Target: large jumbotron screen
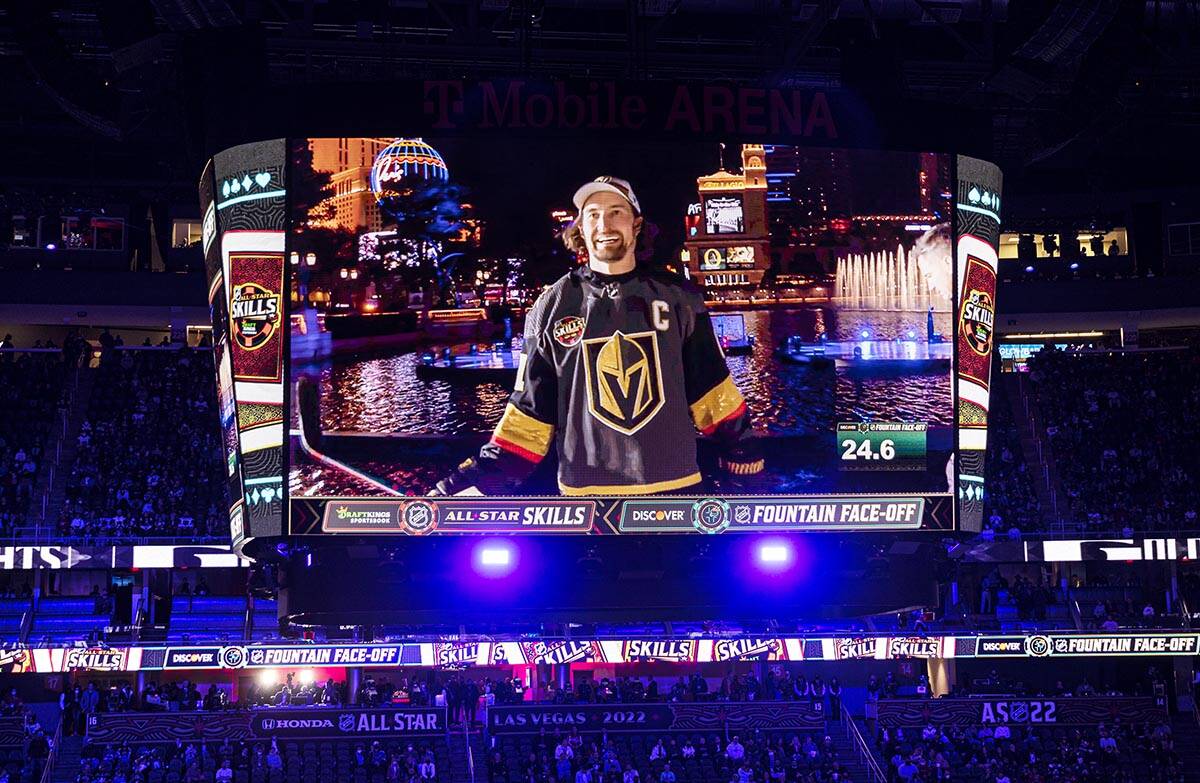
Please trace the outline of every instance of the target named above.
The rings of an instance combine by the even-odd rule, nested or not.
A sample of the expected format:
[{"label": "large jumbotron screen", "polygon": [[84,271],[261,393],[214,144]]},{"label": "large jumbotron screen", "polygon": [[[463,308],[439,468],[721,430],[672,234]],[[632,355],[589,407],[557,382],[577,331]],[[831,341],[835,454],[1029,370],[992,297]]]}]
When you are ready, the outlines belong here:
[{"label": "large jumbotron screen", "polygon": [[[216,156],[205,175],[205,243],[216,332],[230,361],[222,366],[222,410],[237,408],[227,425],[234,539],[279,534],[413,535],[457,533],[720,533],[736,531],[978,529],[994,311],[1000,174],[992,165],[950,154],[739,144],[440,137],[426,136],[290,139],[242,146]],[[631,272],[603,265],[628,250],[635,261]]]}]

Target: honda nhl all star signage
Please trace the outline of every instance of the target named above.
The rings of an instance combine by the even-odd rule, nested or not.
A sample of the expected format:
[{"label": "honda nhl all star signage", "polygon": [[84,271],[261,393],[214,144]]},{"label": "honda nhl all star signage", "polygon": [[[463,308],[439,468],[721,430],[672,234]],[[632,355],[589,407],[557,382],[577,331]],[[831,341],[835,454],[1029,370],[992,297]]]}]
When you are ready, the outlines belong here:
[{"label": "honda nhl all star signage", "polygon": [[446,709],[438,707],[370,709],[295,708],[207,713],[99,713],[89,716],[86,727],[89,741],[102,744],[172,742],[177,740],[236,741],[273,739],[344,739],[403,738],[442,735],[447,731]]},{"label": "honda nhl all star signage", "polygon": [[447,731],[446,708],[430,707],[426,708],[391,708],[376,710],[292,709],[254,712],[250,724],[251,733],[258,738],[287,738],[410,737],[443,734]]}]

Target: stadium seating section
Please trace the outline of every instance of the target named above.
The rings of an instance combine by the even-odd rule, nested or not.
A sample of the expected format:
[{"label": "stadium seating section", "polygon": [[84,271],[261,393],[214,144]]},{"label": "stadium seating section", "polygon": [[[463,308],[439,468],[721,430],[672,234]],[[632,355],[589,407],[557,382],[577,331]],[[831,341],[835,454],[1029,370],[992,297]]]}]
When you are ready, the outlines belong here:
[{"label": "stadium seating section", "polygon": [[[575,780],[579,768],[598,770],[595,781],[621,781],[626,770],[636,768],[640,781],[658,782],[668,765],[679,783],[703,783],[736,780],[743,766],[755,781],[787,780],[867,780],[865,769],[857,760],[840,726],[833,724],[823,733],[761,731],[745,736],[737,735],[727,738],[717,734],[673,733],[660,734],[535,736],[498,740],[485,751],[487,778],[491,783],[515,783],[532,780]],[[731,757],[730,745],[742,748]]]},{"label": "stadium seating section", "polygon": [[12,535],[12,530],[28,524],[28,513],[33,497],[37,474],[41,466],[44,448],[51,428],[57,419],[65,371],[61,352],[36,352],[0,353],[0,535]]},{"label": "stadium seating section", "polygon": [[1076,530],[1100,532],[1195,529],[1200,500],[1200,463],[1193,454],[1200,428],[1200,352],[1184,349],[1131,353],[1074,354],[1060,351],[1041,351],[1029,360],[1036,401],[1061,484],[1069,501],[1069,509],[1058,508]]},{"label": "stadium seating section", "polygon": [[[1200,468],[1187,449],[1200,435],[1200,390],[1191,382],[1200,372],[1200,353],[1190,348],[1154,351],[1082,353],[1048,350],[1031,357],[1023,393],[1011,376],[996,375],[991,400],[984,529],[999,535],[1040,532],[1045,529],[1105,532],[1194,528],[1200,505]],[[86,381],[76,385],[86,397],[69,429],[77,434],[72,463],[58,466],[65,487],[59,508],[47,510],[56,534],[86,539],[168,537],[192,540],[224,537],[226,525],[220,510],[225,506],[211,351],[108,347],[98,367],[81,369]],[[33,530],[28,514],[50,426],[62,426],[59,413],[68,363],[58,351],[9,353],[0,358],[0,534]],[[1046,468],[1057,488],[1054,512],[1039,501],[1037,482],[1046,483]],[[1031,464],[1021,432],[1042,444],[1044,464]],[[1169,435],[1155,424],[1170,421]]]},{"label": "stadium seating section", "polygon": [[172,536],[194,540],[221,534],[228,524],[217,510],[225,507],[220,441],[215,398],[215,378],[210,351],[163,349],[112,349],[104,353],[92,385],[63,507],[60,514],[60,533],[80,538]]},{"label": "stadium seating section", "polygon": [[1111,726],[1038,729],[1004,727],[1010,736],[995,736],[995,726],[972,726],[946,730],[929,724],[879,732],[879,750],[888,763],[891,781],[950,781],[954,783],[980,783],[996,781],[1111,781],[1115,783],[1182,783],[1185,779],[1169,726]]},{"label": "stadium seating section", "polygon": [[413,742],[375,741],[366,743],[309,741],[305,742],[197,744],[139,746],[88,746],[84,751],[79,783],[113,783],[120,774],[125,781],[141,780],[147,783],[177,783],[221,780],[217,773],[228,762],[233,783],[324,783],[328,781],[355,783],[420,780],[419,771],[422,764],[432,760],[434,776],[425,780],[450,781],[452,770],[459,770],[467,763],[462,757],[453,761],[446,740]]}]

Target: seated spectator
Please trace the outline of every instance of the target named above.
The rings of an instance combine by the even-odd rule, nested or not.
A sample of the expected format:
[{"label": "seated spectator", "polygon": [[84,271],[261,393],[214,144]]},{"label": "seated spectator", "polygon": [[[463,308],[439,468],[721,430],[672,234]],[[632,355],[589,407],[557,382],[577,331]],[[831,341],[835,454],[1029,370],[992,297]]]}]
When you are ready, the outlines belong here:
[{"label": "seated spectator", "polygon": [[738,736],[734,736],[726,748],[726,755],[729,760],[736,763],[741,761],[745,755],[745,747],[741,744]]}]

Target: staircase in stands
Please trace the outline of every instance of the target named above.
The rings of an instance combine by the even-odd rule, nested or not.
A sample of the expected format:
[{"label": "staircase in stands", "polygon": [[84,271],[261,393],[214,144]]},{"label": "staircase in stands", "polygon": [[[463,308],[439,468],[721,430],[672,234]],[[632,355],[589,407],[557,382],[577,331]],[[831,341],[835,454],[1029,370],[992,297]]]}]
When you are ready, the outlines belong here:
[{"label": "staircase in stands", "polygon": [[[826,733],[833,739],[839,763],[846,768],[848,774],[847,779],[856,783],[874,783],[873,772],[860,756],[856,745],[856,741],[847,728],[841,721],[829,720],[827,724]],[[868,744],[867,750],[875,756],[875,749]],[[858,725],[859,731],[865,733],[860,721]],[[876,755],[876,763],[880,761]]]},{"label": "staircase in stands", "polygon": [[83,743],[82,737],[75,735],[62,737],[50,774],[49,783],[73,783],[79,774],[81,766],[81,754]]},{"label": "staircase in stands", "polygon": [[[487,777],[482,754],[484,745],[481,732],[475,728],[467,734],[460,726],[452,729],[449,738],[449,745],[451,764],[449,775],[446,779],[449,783],[474,783],[474,781],[485,781]],[[474,765],[474,775],[470,774],[472,761]]]},{"label": "staircase in stands", "polygon": [[1058,501],[1066,502],[1066,496],[1062,492],[1050,444],[1039,422],[1031,385],[1025,373],[1001,373],[999,382],[1004,384],[1013,417],[1018,424],[1018,433],[1023,457],[1030,473],[1034,490],[1040,505],[1042,528],[1048,530],[1062,530],[1067,508],[1058,509]]},{"label": "staircase in stands", "polygon": [[1175,752],[1179,755],[1186,781],[1200,781],[1200,730],[1195,715],[1188,713],[1182,713],[1175,716],[1172,722],[1172,728]]},{"label": "staircase in stands", "polygon": [[95,370],[88,368],[79,368],[68,382],[72,388],[67,409],[65,425],[58,423],[48,439],[44,452],[47,456],[39,470],[38,483],[32,498],[29,519],[38,523],[40,539],[53,539],[61,508],[65,499],[67,477],[75,461],[79,433],[86,416],[95,379]]}]

